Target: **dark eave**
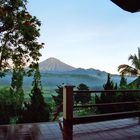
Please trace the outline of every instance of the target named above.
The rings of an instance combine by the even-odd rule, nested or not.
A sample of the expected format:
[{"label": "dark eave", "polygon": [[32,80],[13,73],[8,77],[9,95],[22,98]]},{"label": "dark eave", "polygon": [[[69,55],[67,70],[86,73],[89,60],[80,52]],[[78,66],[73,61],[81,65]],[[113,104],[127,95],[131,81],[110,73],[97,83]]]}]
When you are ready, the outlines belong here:
[{"label": "dark eave", "polygon": [[140,11],[140,0],[110,0],[124,10],[128,11],[133,13],[136,12]]}]

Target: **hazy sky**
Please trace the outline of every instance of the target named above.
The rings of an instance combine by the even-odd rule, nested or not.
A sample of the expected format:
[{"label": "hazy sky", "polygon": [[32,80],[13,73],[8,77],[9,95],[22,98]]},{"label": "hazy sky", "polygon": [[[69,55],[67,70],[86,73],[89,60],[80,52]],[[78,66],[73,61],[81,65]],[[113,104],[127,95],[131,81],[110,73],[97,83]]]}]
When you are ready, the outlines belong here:
[{"label": "hazy sky", "polygon": [[136,13],[131,13],[124,11],[118,7],[109,0],[29,0],[28,9],[32,15],[34,15],[42,22],[41,31],[41,36],[38,40],[45,43],[45,47],[41,50],[42,56],[40,60],[44,60],[50,57],[54,57],[59,59],[64,62],[75,67],[90,68],[94,68],[106,71],[112,73],[117,73],[117,66],[124,63],[128,63],[128,56],[131,54],[137,53],[137,48],[140,47],[140,12]]}]

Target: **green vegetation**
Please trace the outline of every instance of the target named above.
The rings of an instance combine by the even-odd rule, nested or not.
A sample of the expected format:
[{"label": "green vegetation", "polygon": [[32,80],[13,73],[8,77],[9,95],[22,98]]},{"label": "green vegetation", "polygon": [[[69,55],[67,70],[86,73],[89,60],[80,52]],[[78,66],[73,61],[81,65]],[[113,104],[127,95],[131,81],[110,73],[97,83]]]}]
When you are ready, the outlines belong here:
[{"label": "green vegetation", "polygon": [[123,64],[118,67],[118,71],[122,74],[129,74],[137,76],[140,76],[140,48],[138,48],[138,55],[134,54],[135,55],[130,55],[128,58],[129,61],[131,61],[132,66],[126,65],[128,64]]},{"label": "green vegetation", "polygon": [[[140,48],[138,48],[138,57],[136,54],[132,55],[129,56],[128,60],[131,60],[132,66],[126,65],[128,64],[123,64],[118,67],[118,70],[121,74],[121,79],[119,84],[119,88],[116,84],[115,85],[111,79],[109,73],[108,76],[106,84],[103,85],[104,90],[108,90],[121,89],[123,90],[128,89],[139,89],[139,85],[140,67]],[[118,92],[116,93],[111,93],[107,92],[109,93],[101,93],[101,95],[99,96],[96,95],[95,101],[97,102],[95,103],[112,103],[116,102],[133,101],[138,101],[140,100],[140,96],[139,93],[133,93],[127,92],[123,93],[123,94]],[[136,110],[140,108],[140,106],[136,105],[129,105],[125,106],[126,105],[122,106],[118,106],[120,107],[114,106],[110,107],[110,108],[106,106],[102,107],[97,107],[96,112],[99,113],[101,113],[114,112],[119,111]],[[129,74],[134,75],[139,77],[131,83],[129,84],[128,85],[127,80],[124,75],[127,74]]]},{"label": "green vegetation", "polygon": [[[40,84],[40,73],[37,78],[39,83],[37,87],[35,86],[35,82],[33,82],[33,87],[30,94],[28,94],[25,90],[24,93],[24,103],[20,109],[21,104],[19,104],[18,109],[16,106],[16,113],[14,113],[14,115],[10,113],[6,123],[33,122],[44,121],[48,121],[53,119],[54,117],[54,111],[58,109],[60,104],[62,103],[63,91],[63,84],[61,85],[55,86],[57,87],[55,91],[53,91],[47,88],[43,90]],[[91,104],[99,103],[110,102],[117,102],[135,100],[139,100],[140,96],[136,93],[128,94],[130,93],[121,94],[123,93],[114,93],[113,95],[108,93],[102,93],[99,95],[94,96],[94,94],[80,94],[75,96],[77,96],[75,102],[76,105],[80,105]],[[111,109],[93,107],[85,108],[78,108],[74,111],[74,115],[82,116],[94,114],[99,113],[105,113],[106,111],[111,112],[113,109],[113,111],[120,111],[126,110],[125,106],[121,107],[120,106],[118,110],[118,107],[112,107],[112,110]],[[112,80],[110,75],[108,75],[106,83],[102,86],[106,89],[135,89],[137,88],[133,85],[127,84],[127,80],[123,74],[121,78],[120,82],[117,87]],[[5,90],[1,92],[4,97],[0,101],[5,101],[5,99],[11,100],[11,104],[14,102],[13,98],[15,98],[15,95],[12,97],[10,97],[10,91],[9,88],[1,88],[0,91]],[[89,87],[85,84],[82,83],[77,86],[77,89],[82,90],[89,90]],[[62,116],[62,107],[59,111],[58,116]],[[132,106],[127,106],[127,111],[128,110],[132,110]],[[19,95],[18,97],[16,97],[16,101],[20,101],[18,102],[21,103],[20,98],[18,100]],[[39,116],[41,115],[37,114],[39,113],[43,114],[41,117],[37,117],[33,118],[35,116]],[[133,108],[137,109],[139,107],[137,106],[133,106]],[[6,96],[8,95],[4,93],[8,93],[9,97],[9,98]],[[2,107],[7,109],[7,106]],[[10,108],[9,108],[9,110],[14,110]],[[2,103],[3,105],[7,103]],[[43,112],[41,111],[40,110],[40,109],[44,111]],[[46,115],[42,113],[45,113],[46,111]],[[44,119],[43,116],[44,116],[46,117]],[[48,115],[47,113],[48,111],[49,113]],[[17,95],[18,95],[20,94],[15,94]],[[5,120],[1,121],[4,122],[4,121]],[[36,111],[37,110],[38,110],[40,111]]]},{"label": "green vegetation", "polygon": [[120,89],[125,89],[127,86],[127,80],[124,76],[124,74],[122,74],[121,77],[120,84],[119,85]]},{"label": "green vegetation", "polygon": [[63,101],[63,84],[61,85],[57,85],[57,89],[55,89],[55,90],[57,94],[58,95],[52,95],[52,97],[54,101],[56,106],[59,106]]},{"label": "green vegetation", "polygon": [[[12,75],[10,85],[9,87],[0,87],[0,124],[18,123],[31,122],[36,122],[49,121],[53,117],[51,112],[56,108],[59,110],[58,113],[62,111],[63,85],[59,85],[55,91],[55,93],[50,90],[50,95],[44,94],[48,89],[43,90],[42,88],[40,71],[38,62],[41,55],[39,51],[43,47],[44,43],[39,43],[37,40],[40,35],[39,31],[40,29],[41,23],[36,17],[31,15],[27,10],[27,0],[0,0],[0,64],[0,78],[4,77],[8,72]],[[108,74],[107,81],[103,86],[104,90],[125,89],[139,89],[140,67],[140,48],[138,48],[138,55],[130,55],[128,59],[132,61],[132,66],[124,64],[119,66],[118,69],[122,75],[120,82],[119,87],[111,80],[110,74]],[[92,103],[107,103],[129,101],[135,101],[140,100],[140,95],[137,93],[127,93],[127,92],[123,94],[119,93],[111,93],[107,92],[105,93],[101,93],[100,96],[91,96],[91,94],[81,94],[77,93],[74,98],[77,105],[84,105]],[[125,107],[125,106],[118,108],[113,106],[112,108],[103,107],[80,109],[74,112],[78,115],[85,115],[93,113],[103,113],[117,111],[130,110],[137,109],[140,107],[135,105]],[[63,77],[63,76],[67,79],[72,78],[73,82],[77,78],[84,80],[88,79],[88,82],[102,82],[99,80],[100,72],[97,76],[91,76],[84,74],[55,74],[56,77]],[[28,92],[23,90],[23,80],[25,76],[33,76],[32,87],[31,91],[28,90]],[[132,84],[128,84],[126,78],[125,80],[124,74],[129,74],[139,76],[137,80]],[[89,88],[86,84],[82,83],[77,86],[77,90],[89,90]],[[48,78],[53,77],[54,75],[50,74],[47,74]],[[28,69],[26,68],[28,65]],[[58,106],[61,108],[57,108]]]},{"label": "green vegetation", "polygon": [[[89,102],[91,99],[91,94],[86,93],[82,93],[81,95],[81,93],[77,93],[76,95],[75,93],[74,100],[75,98],[75,103],[78,104],[82,104],[83,105],[89,103]],[[86,85],[82,83],[78,85],[77,89],[80,90],[89,90],[89,87]]]},{"label": "green vegetation", "polygon": [[[119,66],[118,69],[121,74],[121,77],[120,82],[118,85],[111,80],[111,76],[112,75],[108,74],[106,83],[103,85],[103,89],[106,90],[115,90],[119,89],[121,90],[136,89],[140,89],[140,67],[140,48],[138,48],[138,56],[136,55],[130,55],[128,60],[131,60],[132,64],[134,67],[124,64]],[[124,93],[118,92],[103,92],[103,93],[95,95],[96,96],[91,96],[91,101],[90,99],[88,103],[95,104],[113,103],[118,102],[137,101],[140,101],[140,94],[137,92],[122,92]],[[73,113],[80,116],[82,115],[86,115],[102,113],[110,113],[114,112],[127,111],[138,110],[140,109],[140,105],[136,104],[129,104],[121,106],[112,105],[111,107],[107,106],[101,106],[89,108],[81,109],[81,108],[76,112]],[[125,74],[129,74],[133,75],[138,76],[138,78],[132,82],[128,84],[127,81],[126,77],[125,79]],[[80,103],[79,100],[76,102]],[[79,96],[80,98],[80,93]],[[88,90],[87,88],[86,90]]]},{"label": "green vegetation", "polygon": [[8,87],[6,88],[0,88],[0,111],[1,109],[0,114],[0,124],[7,124],[11,122],[12,119],[13,121],[13,117],[16,122],[18,118],[21,114],[22,110],[22,104],[23,106],[21,99],[21,97],[17,94],[15,95],[10,93],[10,91]]},{"label": "green vegetation", "polygon": [[[38,62],[39,58],[41,55],[39,51],[43,47],[43,43],[39,43],[37,40],[40,35],[39,30],[41,23],[36,17],[31,15],[27,10],[26,5],[27,7],[27,0],[1,0],[0,3],[0,61],[0,78],[5,77],[7,70],[12,74],[10,87],[4,89],[0,89],[0,110],[1,124],[9,123],[26,122],[45,121],[49,121],[49,106],[45,103],[41,88],[40,77]],[[34,74],[33,87],[30,97],[29,103],[25,102],[24,97],[25,94],[23,90],[23,80],[24,76],[30,76]],[[28,64],[28,69],[26,68]]]},{"label": "green vegetation", "polygon": [[[140,95],[137,91],[137,93],[127,92],[123,93],[119,92],[104,92],[106,93],[101,93],[101,95],[99,96],[96,95],[95,101],[97,101],[95,102],[99,104],[102,103],[113,103],[118,102],[135,101],[139,101],[140,99]],[[111,82],[110,75],[108,75],[108,78],[106,84],[103,85],[104,89],[107,90],[123,89],[122,90],[128,89],[126,90],[131,89],[139,89],[138,87],[130,84],[127,84],[127,79],[122,74],[121,78],[120,82],[119,87],[113,85],[115,85],[112,80]],[[114,112],[123,111],[136,110],[140,108],[140,106],[135,104],[136,105],[125,105],[121,106],[117,107],[119,106],[115,106],[107,107],[109,106],[97,107],[96,109],[96,113],[105,113]]]},{"label": "green vegetation", "polygon": [[[95,98],[97,104],[104,103],[111,103],[116,101],[116,93],[114,92],[115,93],[106,92],[102,92],[100,96],[96,95]],[[108,74],[107,81],[103,86],[104,90],[116,90],[117,89],[117,85],[113,83],[113,81],[111,79],[110,74]],[[97,109],[97,113],[104,113],[113,112],[114,110],[114,109],[112,106],[111,108],[107,107],[98,107]]]},{"label": "green vegetation", "polygon": [[40,75],[39,68],[37,68],[34,75],[33,88],[30,95],[31,100],[30,103],[26,103],[25,101],[25,108],[22,113],[22,115],[20,119],[21,122],[38,122],[49,121],[50,117],[49,111],[50,113],[50,108],[48,104],[44,102],[43,94],[41,90],[41,86]]}]

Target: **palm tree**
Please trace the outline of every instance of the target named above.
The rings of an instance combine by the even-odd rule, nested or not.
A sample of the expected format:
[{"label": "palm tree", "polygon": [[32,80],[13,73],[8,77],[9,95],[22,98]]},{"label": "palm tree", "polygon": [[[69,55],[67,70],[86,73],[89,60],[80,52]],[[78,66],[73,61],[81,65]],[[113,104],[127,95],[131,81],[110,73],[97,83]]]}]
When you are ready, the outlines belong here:
[{"label": "palm tree", "polygon": [[131,61],[131,66],[127,65],[128,64],[123,64],[118,66],[118,71],[122,74],[128,74],[136,76],[140,76],[140,48],[138,48],[138,57],[136,54],[132,55],[131,54],[128,58],[129,61]]}]

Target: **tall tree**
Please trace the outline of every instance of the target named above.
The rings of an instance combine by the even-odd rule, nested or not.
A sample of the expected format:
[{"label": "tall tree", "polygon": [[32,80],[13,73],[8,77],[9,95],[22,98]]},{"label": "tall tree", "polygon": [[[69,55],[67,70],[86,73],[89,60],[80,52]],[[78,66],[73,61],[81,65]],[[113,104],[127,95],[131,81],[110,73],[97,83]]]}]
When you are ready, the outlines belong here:
[{"label": "tall tree", "polygon": [[49,121],[50,117],[50,107],[44,100],[43,93],[41,89],[41,79],[40,79],[41,77],[39,69],[39,65],[37,63],[36,65],[36,69],[34,74],[33,87],[33,88],[30,95],[31,101],[30,103],[25,103],[25,108],[26,106],[25,112],[23,112],[22,117],[20,121],[23,122],[40,122]]},{"label": "tall tree", "polygon": [[39,32],[39,28],[41,24],[39,20],[34,16],[33,16],[26,10],[27,0],[1,0],[0,3],[0,54],[0,76],[3,76],[5,71],[8,69],[15,69],[15,71],[20,72],[22,71],[24,67],[28,64],[31,65],[28,67],[32,68],[34,67],[34,63],[38,61],[41,55],[39,51],[43,46],[43,44],[42,43],[38,43],[37,39],[40,35]]},{"label": "tall tree", "polygon": [[[22,87],[23,83],[23,76],[26,74],[30,75],[32,73],[31,72],[35,71],[36,73],[36,66],[40,56],[41,56],[40,52],[39,52],[42,47],[43,47],[43,43],[39,43],[37,40],[40,35],[39,31],[40,31],[41,22],[34,16],[31,15],[28,11],[26,7],[27,5],[27,0],[0,0],[0,77],[4,76],[6,71],[11,70],[13,75],[12,75],[10,92],[11,92],[14,97],[18,97],[19,100],[23,101],[23,91]],[[29,69],[25,71],[25,67],[26,67],[29,66]]]},{"label": "tall tree", "polygon": [[103,86],[104,90],[110,90],[114,89],[114,84],[112,80],[111,81],[111,77],[109,73],[108,72],[107,81]]},{"label": "tall tree", "polygon": [[[78,103],[84,104],[88,103],[91,99],[91,94],[87,93],[81,93],[83,94],[79,93],[76,93],[75,96],[75,102]],[[82,83],[78,85],[77,89],[80,90],[89,90],[89,88],[86,84]]]},{"label": "tall tree", "polygon": [[56,96],[52,95],[52,97],[55,102],[56,106],[59,106],[63,101],[63,88],[64,84],[62,82],[62,85],[57,85],[57,89],[55,89],[55,92],[58,94]]},{"label": "tall tree", "polygon": [[138,48],[138,55],[134,54],[135,55],[130,55],[128,58],[129,61],[131,61],[131,66],[126,64],[119,65],[118,67],[118,71],[122,74],[128,74],[138,76],[140,76],[140,48]]},{"label": "tall tree", "polygon": [[124,76],[124,73],[123,75],[122,73],[121,78],[119,85],[119,88],[122,89],[126,89],[128,85],[127,84],[127,80]]},{"label": "tall tree", "polygon": [[54,116],[53,121],[56,120],[57,117],[59,116],[60,112],[63,112],[63,89],[64,83],[61,84],[63,85],[57,85],[57,89],[55,89],[55,90],[57,94],[56,96],[52,95],[52,97],[55,103],[56,107],[54,112]]},{"label": "tall tree", "polygon": [[[116,83],[115,85],[114,83],[111,79],[110,73],[109,75],[108,73],[107,81],[103,86],[104,90],[112,90],[117,89]],[[101,96],[101,100],[103,100],[103,102],[113,102],[114,96],[114,94],[109,92],[105,92],[107,93],[102,93]]]},{"label": "tall tree", "polygon": [[[115,96],[116,98],[116,93],[114,92],[109,93],[111,92],[102,92],[100,96],[96,95],[95,98],[95,100],[97,104],[104,103],[110,103],[115,101],[116,100]],[[115,83],[111,80],[111,78],[110,74],[108,74],[106,83],[103,85],[104,90],[113,90],[117,89],[117,84],[113,84]],[[107,106],[99,107],[101,106],[97,107],[97,112],[104,113],[112,112],[115,111],[115,108],[111,107],[113,108],[105,107]]]}]

